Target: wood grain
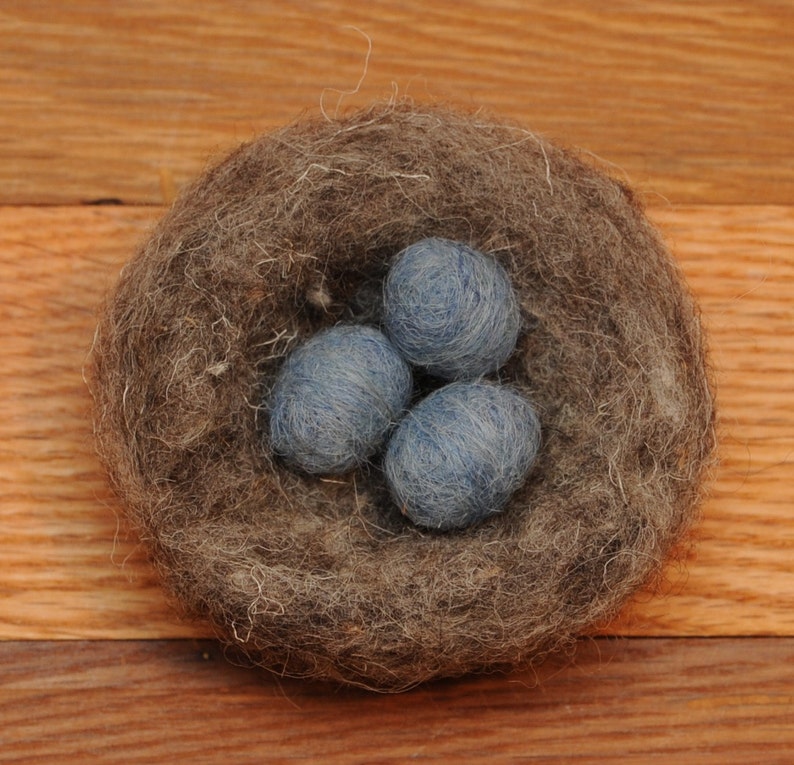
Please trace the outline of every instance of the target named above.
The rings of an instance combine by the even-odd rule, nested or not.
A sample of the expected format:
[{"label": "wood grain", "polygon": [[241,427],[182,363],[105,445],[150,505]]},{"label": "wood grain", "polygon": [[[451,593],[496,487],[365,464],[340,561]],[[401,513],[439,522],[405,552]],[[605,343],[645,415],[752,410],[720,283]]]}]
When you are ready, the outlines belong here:
[{"label": "wood grain", "polygon": [[[133,537],[122,530],[117,536],[117,505],[93,456],[89,420],[90,400],[80,372],[92,339],[96,306],[125,261],[159,215],[155,208],[114,207],[0,208],[0,480],[0,583],[0,639],[143,638],[207,635],[200,626],[183,623],[174,615]],[[665,598],[652,598],[644,592],[607,632],[636,635],[794,635],[794,513],[794,410],[790,407],[794,368],[794,306],[794,207],[656,207],[651,213],[668,238],[702,307],[713,350],[721,415],[721,463],[697,533],[699,542],[682,567],[670,567]]]},{"label": "wood grain", "polygon": [[413,761],[483,763],[620,762],[646,765],[650,761],[731,765],[790,763],[794,744],[791,710],[794,706],[794,639],[691,639],[599,640],[581,645],[574,659],[557,658],[534,672],[433,683],[406,695],[381,697],[266,677],[225,663],[211,643],[186,641],[152,642],[0,643],[0,762],[117,763],[146,765],[169,762],[212,763],[402,763]]},{"label": "wood grain", "polygon": [[789,204],[794,198],[794,87],[793,4],[782,0],[703,0],[695,5],[668,0],[595,4],[580,0],[440,0],[431,4],[410,0],[304,0],[300,3],[277,0],[134,2],[11,2],[0,4],[0,204],[70,203],[113,197],[136,203],[156,203],[238,141],[312,111],[362,104],[399,93],[422,99],[442,99],[495,110],[567,144],[579,146],[622,168],[634,185],[676,203]]}]

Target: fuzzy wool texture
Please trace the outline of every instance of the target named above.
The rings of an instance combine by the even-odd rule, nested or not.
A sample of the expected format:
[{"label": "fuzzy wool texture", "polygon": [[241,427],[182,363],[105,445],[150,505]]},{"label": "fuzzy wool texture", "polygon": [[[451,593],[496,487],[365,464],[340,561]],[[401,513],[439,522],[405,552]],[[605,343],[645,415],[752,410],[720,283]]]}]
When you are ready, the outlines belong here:
[{"label": "fuzzy wool texture", "polygon": [[270,449],[293,466],[312,474],[338,474],[363,466],[381,449],[390,430],[405,412],[412,392],[412,376],[410,367],[383,333],[372,327],[347,324],[339,324],[316,334],[290,354],[280,369],[271,393],[263,404],[268,412]]},{"label": "fuzzy wool texture", "polygon": [[[398,102],[380,104],[334,119],[309,117],[240,147],[187,188],[124,270],[100,317],[90,369],[98,450],[132,521],[171,593],[187,613],[210,620],[225,642],[272,671],[390,691],[406,689],[431,678],[526,665],[612,619],[636,590],[655,578],[695,518],[714,449],[714,405],[698,311],[673,260],[630,190],[569,151],[515,125],[453,108]],[[381,471],[356,472],[329,480],[297,475],[281,465],[262,446],[267,421],[259,404],[289,351],[323,327],[379,309],[362,296],[375,295],[393,254],[431,235],[461,241],[495,257],[508,272],[519,301],[523,326],[516,349],[498,379],[529,395],[540,417],[544,440],[532,473],[502,513],[455,534],[424,531],[394,511]]]},{"label": "fuzzy wool texture", "polygon": [[518,305],[507,273],[497,261],[463,244],[439,238],[427,238],[408,247],[399,254],[391,265],[384,285],[383,322],[387,334],[406,359],[433,375],[448,380],[468,380],[492,373],[502,366],[515,348],[520,325]]},{"label": "fuzzy wool texture", "polygon": [[402,420],[390,439],[384,459],[384,472],[392,495],[404,514],[418,525],[439,530],[462,529],[501,511],[511,496],[523,483],[535,459],[540,443],[540,424],[531,404],[525,396],[507,386],[480,380],[471,382],[454,382],[439,388],[417,403]]}]

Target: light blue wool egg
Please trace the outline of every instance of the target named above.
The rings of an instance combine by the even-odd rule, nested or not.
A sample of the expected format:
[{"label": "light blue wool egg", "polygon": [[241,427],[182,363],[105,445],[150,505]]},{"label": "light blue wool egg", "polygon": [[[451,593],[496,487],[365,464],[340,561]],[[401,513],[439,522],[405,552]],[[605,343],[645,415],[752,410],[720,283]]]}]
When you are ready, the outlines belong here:
[{"label": "light blue wool egg", "polygon": [[520,325],[519,307],[507,272],[494,258],[485,255],[464,244],[440,238],[426,238],[408,247],[396,256],[387,275],[384,288],[384,327],[392,342],[410,362],[445,380],[474,379],[493,372],[503,365],[515,348]]},{"label": "light blue wool egg", "polygon": [[451,383],[435,391],[419,402],[404,418],[390,439],[384,459],[384,471],[393,497],[399,508],[417,525],[438,530],[465,528],[503,510],[512,494],[522,485],[535,459],[540,443],[540,422],[530,401],[512,388],[484,381]]},{"label": "light blue wool egg", "polygon": [[412,391],[412,378],[410,368],[384,334],[375,328],[359,325],[338,325],[316,334],[290,354],[280,369],[269,399],[269,431],[272,451],[292,465],[312,474],[342,473],[361,465],[381,447],[390,428],[398,419],[407,405]]}]

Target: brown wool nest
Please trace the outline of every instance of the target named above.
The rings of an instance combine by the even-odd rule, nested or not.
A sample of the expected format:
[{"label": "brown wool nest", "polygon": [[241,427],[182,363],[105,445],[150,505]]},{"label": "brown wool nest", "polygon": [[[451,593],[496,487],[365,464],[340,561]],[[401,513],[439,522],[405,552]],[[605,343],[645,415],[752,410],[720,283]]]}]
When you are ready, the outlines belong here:
[{"label": "brown wool nest", "polygon": [[[222,638],[257,664],[289,675],[339,681],[392,692],[429,679],[526,664],[613,618],[632,593],[655,577],[694,519],[714,446],[714,408],[698,311],[672,258],[629,189],[568,151],[518,127],[444,107],[403,102],[377,105],[340,118],[308,118],[238,148],[184,192],[123,272],[98,324],[91,375],[98,449],[127,510],[171,593],[188,613],[210,620]],[[537,404],[543,428],[543,444],[532,474],[503,513],[463,532],[436,533],[415,528],[391,503],[378,466],[330,479],[296,475],[270,456],[267,441],[266,392],[283,358],[299,341],[340,320],[362,320],[374,306],[388,260],[404,247],[428,235],[463,241],[494,255],[509,271],[520,299],[523,325],[517,349],[498,377],[526,392]]]}]

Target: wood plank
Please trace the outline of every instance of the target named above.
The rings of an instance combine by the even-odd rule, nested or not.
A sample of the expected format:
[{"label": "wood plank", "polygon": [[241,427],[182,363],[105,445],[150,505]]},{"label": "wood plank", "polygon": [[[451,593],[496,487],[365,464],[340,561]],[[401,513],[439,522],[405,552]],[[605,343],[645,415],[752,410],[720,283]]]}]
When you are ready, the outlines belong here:
[{"label": "wood plank", "polygon": [[581,645],[574,659],[556,658],[533,672],[432,683],[401,696],[379,696],[272,678],[227,664],[210,642],[0,643],[0,761],[18,763],[81,763],[92,762],[138,764],[188,761],[195,763],[237,762],[402,763],[413,760],[473,763],[623,762],[644,764],[649,761],[732,764],[789,762],[794,743],[791,711],[794,704],[794,639],[661,639],[599,640]]},{"label": "wood plank", "polygon": [[[92,339],[96,304],[159,212],[150,208],[112,207],[0,208],[0,463],[0,587],[0,639],[140,638],[208,635],[206,628],[181,622],[171,610],[132,534],[116,527],[119,508],[94,457],[89,422],[89,397],[80,372]],[[790,406],[794,365],[793,309],[794,281],[794,207],[704,207],[657,208],[651,213],[668,236],[701,303],[710,335],[719,386],[722,461],[697,534],[698,545],[682,567],[669,567],[666,598],[650,598],[645,592],[607,632],[646,635],[794,635],[793,498],[794,474],[794,411]]]},{"label": "wood plank", "polygon": [[306,111],[364,104],[395,93],[487,107],[569,145],[580,146],[623,169],[637,187],[679,203],[789,203],[794,196],[794,91],[790,83],[794,54],[790,33],[794,18],[794,4],[777,0],[707,0],[691,5],[668,0],[595,6],[587,0],[441,0],[432,4],[391,0],[351,3],[346,0],[247,0],[230,4],[220,0],[152,2],[83,0],[68,2],[4,3],[0,11],[0,204],[71,203],[103,197],[152,204],[200,170],[208,159],[256,133],[290,121]]}]

